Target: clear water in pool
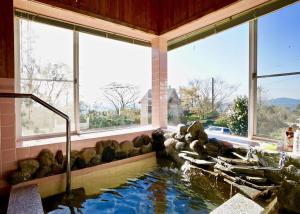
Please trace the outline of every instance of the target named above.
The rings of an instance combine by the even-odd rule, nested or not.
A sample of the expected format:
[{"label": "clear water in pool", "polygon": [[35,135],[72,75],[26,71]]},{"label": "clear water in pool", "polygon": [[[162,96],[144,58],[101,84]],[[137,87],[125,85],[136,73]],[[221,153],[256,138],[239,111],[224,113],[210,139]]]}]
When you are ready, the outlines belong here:
[{"label": "clear water in pool", "polygon": [[85,213],[89,214],[98,213],[114,213],[127,214],[136,213],[140,214],[155,213],[208,213],[226,200],[210,183],[212,182],[203,181],[203,179],[191,179],[191,176],[183,174],[181,171],[176,168],[164,167],[158,167],[158,168],[136,179],[128,179],[128,182],[116,188],[104,190],[100,195],[87,197],[81,202],[80,207],[73,207],[60,205],[54,210],[48,213],[54,214],[59,213]]}]

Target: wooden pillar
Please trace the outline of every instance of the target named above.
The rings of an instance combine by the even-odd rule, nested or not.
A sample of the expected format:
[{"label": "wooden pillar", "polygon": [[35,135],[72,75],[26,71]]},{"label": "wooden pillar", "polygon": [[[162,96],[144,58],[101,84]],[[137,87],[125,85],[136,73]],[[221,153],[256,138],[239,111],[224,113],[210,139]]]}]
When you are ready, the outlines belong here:
[{"label": "wooden pillar", "polygon": [[13,1],[11,0],[1,0],[0,3],[0,78],[14,78],[14,18]]},{"label": "wooden pillar", "polygon": [[167,97],[168,93],[167,80],[167,40],[160,37],[158,37],[152,40],[152,123],[154,127],[158,128],[167,128],[168,119],[167,114],[168,116],[168,106]]}]

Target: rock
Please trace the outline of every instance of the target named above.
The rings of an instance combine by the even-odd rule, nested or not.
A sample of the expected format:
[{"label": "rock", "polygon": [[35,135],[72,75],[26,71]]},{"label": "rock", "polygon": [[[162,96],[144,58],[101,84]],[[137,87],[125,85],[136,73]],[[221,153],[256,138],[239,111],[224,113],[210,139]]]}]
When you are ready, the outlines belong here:
[{"label": "rock", "polygon": [[[79,156],[80,152],[76,150],[72,150],[71,152],[70,159],[70,165],[72,170],[75,166],[75,163],[76,161]],[[66,168],[66,162],[64,163],[65,165]]]},{"label": "rock", "polygon": [[180,135],[182,134],[177,133],[174,138],[179,141],[184,142],[185,140],[185,135]]},{"label": "rock", "polygon": [[170,155],[175,152],[175,147],[176,145],[179,141],[175,139],[171,138],[169,139],[167,139],[164,143],[165,149],[167,154]]},{"label": "rock", "polygon": [[208,135],[203,131],[202,133],[202,130],[199,134],[198,140],[200,141],[202,145],[206,144],[208,141]]},{"label": "rock", "polygon": [[130,152],[129,156],[132,157],[130,156],[135,156],[140,155],[141,151],[141,147],[139,148],[140,147],[136,148],[134,147],[132,151]]},{"label": "rock", "polygon": [[193,140],[199,139],[199,136],[201,132],[204,132],[204,129],[202,125],[199,121],[195,121],[188,127],[187,132],[191,134]]},{"label": "rock", "polygon": [[223,155],[231,151],[231,148],[227,147],[229,148],[225,147],[225,146],[222,141],[217,140],[213,138],[214,139],[210,139],[208,143],[204,144],[204,150],[207,154],[211,156],[216,157],[220,155]]},{"label": "rock", "polygon": [[176,134],[177,133],[165,133],[164,136],[165,139],[174,138]]},{"label": "rock", "polygon": [[164,144],[165,139],[163,130],[159,129],[158,129],[152,132],[152,147],[154,151],[159,152],[164,150],[165,149]]},{"label": "rock", "polygon": [[19,171],[14,171],[10,176],[8,182],[13,185],[26,181],[30,180],[31,176],[31,174],[27,172]]},{"label": "rock", "polygon": [[189,133],[185,135],[185,143],[186,141],[189,145],[193,140],[193,138],[191,134],[191,133]]},{"label": "rock", "polygon": [[188,126],[183,124],[178,124],[177,127],[177,133],[181,135],[183,135],[187,134],[187,132]]},{"label": "rock", "polygon": [[114,160],[115,156],[115,150],[108,146],[106,147],[105,147],[102,153],[102,161],[106,162],[110,162]]},{"label": "rock", "polygon": [[106,140],[104,141],[100,141],[96,143],[96,153],[98,154],[102,154],[103,151],[105,147],[110,147],[116,151],[120,151],[120,146],[118,142],[119,141],[113,140]]},{"label": "rock", "polygon": [[72,169],[72,170],[81,169],[82,169],[86,167],[85,160],[79,157],[75,160],[75,161],[74,165]]},{"label": "rock", "polygon": [[41,167],[51,167],[54,162],[54,157],[53,153],[49,150],[47,149],[45,149],[41,151],[38,156],[38,160]]},{"label": "rock", "polygon": [[127,154],[124,152],[120,151],[115,153],[115,158],[118,159],[118,160],[127,158]]},{"label": "rock", "polygon": [[26,159],[28,160],[23,160],[19,162],[19,167],[20,171],[26,173],[30,174],[31,177],[39,168],[39,162],[37,160],[33,159]]},{"label": "rock", "polygon": [[141,154],[145,154],[151,152],[152,150],[152,144],[149,143],[148,145],[143,145],[140,150],[140,152]]},{"label": "rock", "polygon": [[200,155],[201,153],[202,155],[204,151],[203,144],[202,145],[201,141],[197,140],[194,140],[189,146],[191,150],[199,154]]},{"label": "rock", "polygon": [[299,169],[293,165],[289,165],[289,166],[284,168],[284,172],[286,176],[288,179],[289,180],[293,180],[297,182],[300,182],[300,169]]},{"label": "rock", "polygon": [[52,167],[50,166],[45,166],[47,165],[40,167],[38,171],[35,173],[34,177],[36,178],[40,178],[45,177],[51,174],[52,170]]},{"label": "rock", "polygon": [[138,135],[135,139],[134,137],[133,143],[135,147],[141,147],[141,146],[150,144],[152,140],[151,139],[148,135],[143,135],[139,136]]},{"label": "rock", "polygon": [[102,159],[102,156],[98,155],[97,155],[93,157],[92,158],[90,161],[89,165],[91,166],[95,166],[100,164]]},{"label": "rock", "polygon": [[120,143],[120,151],[126,153],[127,156],[131,156],[129,155],[132,154],[134,149],[134,145],[133,142],[129,141],[124,141]]},{"label": "rock", "polygon": [[186,143],[184,142],[180,142],[180,141],[176,143],[175,148],[177,151],[181,151],[185,149]]},{"label": "rock", "polygon": [[56,153],[55,158],[56,162],[59,164],[63,164],[64,158],[62,150],[58,150]]},{"label": "rock", "polygon": [[210,142],[204,145],[204,149],[205,153],[206,153],[211,156],[216,157],[220,154],[219,153],[220,148],[221,148],[219,143],[214,143]]},{"label": "rock", "polygon": [[[279,207],[285,211],[291,212],[298,213],[300,212],[300,205],[299,201],[300,195],[300,183],[293,181],[289,180],[285,180],[287,181],[284,181],[279,189],[278,196]],[[286,212],[281,212],[284,213]]]},{"label": "rock", "polygon": [[86,148],[81,151],[79,157],[80,155],[80,158],[84,160],[86,165],[88,165],[93,157],[96,156],[96,152],[95,148]]},{"label": "rock", "polygon": [[64,169],[63,164],[58,164],[57,162],[53,164],[52,167],[52,174],[60,174],[64,172]]}]

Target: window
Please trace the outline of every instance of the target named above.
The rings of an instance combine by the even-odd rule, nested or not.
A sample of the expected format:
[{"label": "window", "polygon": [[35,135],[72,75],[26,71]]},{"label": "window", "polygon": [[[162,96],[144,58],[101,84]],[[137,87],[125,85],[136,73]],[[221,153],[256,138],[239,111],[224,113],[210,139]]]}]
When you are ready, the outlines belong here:
[{"label": "window", "polygon": [[80,101],[80,130],[108,129],[117,128],[132,127],[151,124],[151,105],[149,97],[151,96],[151,48],[132,44],[124,42],[84,33],[79,33],[79,67],[80,73],[79,77],[80,81],[79,88],[80,93],[79,97]]},{"label": "window", "polygon": [[[81,31],[95,33],[93,30],[80,28],[41,17],[16,13],[16,24],[17,28],[16,39],[16,47],[20,48],[16,56],[16,68],[17,90],[22,93],[28,93],[33,94],[65,113],[71,118],[71,131],[78,133],[87,131],[112,129],[128,127],[134,127],[151,124],[151,88],[152,84],[151,69],[151,50],[146,43],[106,33],[96,32],[95,36]],[[29,99],[17,101],[19,118],[17,128],[18,136],[30,138],[35,135],[58,135],[65,132],[65,120],[37,103]]]},{"label": "window", "polygon": [[[73,31],[23,19],[18,19],[19,32],[19,45],[20,49],[19,58],[19,71],[16,75],[19,82],[19,91],[22,93],[32,93],[70,116],[72,121],[71,127],[74,131],[74,96],[73,57]],[[61,133],[65,131],[65,120],[43,107],[29,99],[24,99],[19,105],[21,120],[19,126],[20,131],[19,135],[24,136],[37,135],[53,133]]]},{"label": "window", "polygon": [[[168,118],[168,125],[173,126],[182,123],[188,123],[194,120],[202,120],[206,127],[213,125],[219,126],[206,130],[212,133],[219,133],[223,131],[222,127],[230,128],[233,132],[233,134],[247,136],[247,126],[248,120],[247,116],[248,106],[248,94],[249,48],[248,23],[247,23],[179,48],[173,50],[168,53],[168,73],[169,84],[168,95],[168,107],[169,111]],[[224,132],[228,133],[229,130]]]},{"label": "window", "polygon": [[300,30],[297,26],[300,19],[300,2],[265,16],[258,19],[258,30],[257,37],[258,41],[257,54],[258,61],[257,68],[257,113],[257,125],[256,134],[257,136],[281,140],[284,139],[285,130],[290,126],[295,127],[300,116],[300,71]]}]

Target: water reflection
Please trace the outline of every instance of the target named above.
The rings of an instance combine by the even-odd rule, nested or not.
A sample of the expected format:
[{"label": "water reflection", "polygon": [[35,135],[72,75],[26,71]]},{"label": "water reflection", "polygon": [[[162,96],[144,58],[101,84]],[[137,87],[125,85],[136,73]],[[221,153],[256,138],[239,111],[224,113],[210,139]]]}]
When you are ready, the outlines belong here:
[{"label": "water reflection", "polygon": [[[96,213],[131,214],[170,213],[208,213],[225,200],[223,196],[214,187],[214,181],[210,184],[208,178],[200,178],[193,179],[187,172],[184,176],[181,171],[176,168],[168,167],[160,167],[148,173],[137,179],[128,179],[128,182],[114,189],[106,189],[102,194],[88,197],[82,202],[80,206],[72,207],[72,213],[84,213],[91,214]],[[71,210],[66,207],[61,206],[49,213],[71,213]]]}]

